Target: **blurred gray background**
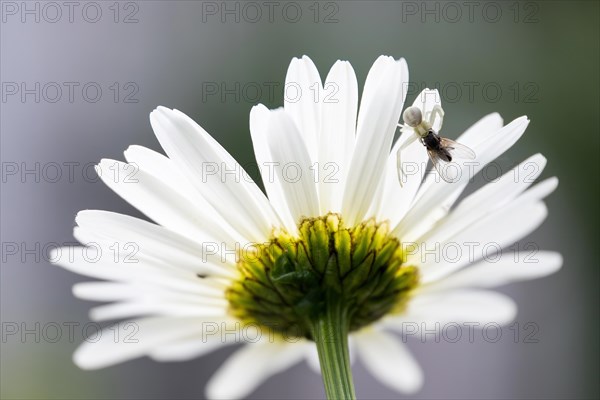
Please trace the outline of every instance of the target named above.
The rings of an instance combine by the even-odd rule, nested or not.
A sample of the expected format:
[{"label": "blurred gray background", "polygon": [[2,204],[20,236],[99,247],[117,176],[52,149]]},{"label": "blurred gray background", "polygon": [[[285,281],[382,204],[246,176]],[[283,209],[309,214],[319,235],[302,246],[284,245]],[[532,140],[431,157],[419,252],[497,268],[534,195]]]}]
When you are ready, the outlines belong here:
[{"label": "blurred gray background", "polygon": [[[323,78],[337,58],[352,61],[361,89],[370,66],[380,53],[407,58],[414,87],[440,87],[446,113],[444,131],[452,138],[488,112],[499,111],[507,122],[525,113],[532,121],[524,138],[499,161],[508,167],[539,151],[550,160],[542,177],[559,176],[561,186],[546,200],[551,213],[543,226],[523,241],[560,251],[566,260],[562,271],[551,277],[501,288],[518,301],[521,338],[515,344],[508,329],[497,343],[460,341],[456,344],[410,341],[410,347],[426,372],[425,388],[413,398],[434,399],[598,398],[598,274],[599,28],[599,3],[595,1],[493,2],[411,2],[375,1],[250,3],[234,2],[151,1],[54,3],[2,1],[1,52],[2,101],[0,114],[2,175],[1,206],[2,265],[1,270],[1,397],[8,399],[63,399],[202,398],[205,381],[234,348],[226,348],[194,361],[177,364],[161,364],[143,359],[95,372],[83,372],[73,365],[70,357],[80,341],[90,304],[71,296],[72,284],[86,279],[52,266],[43,258],[47,246],[72,242],[73,217],[80,209],[103,209],[142,216],[97,180],[90,166],[103,158],[123,159],[122,151],[132,143],[160,149],[149,125],[148,113],[159,104],[180,109],[195,119],[243,164],[253,162],[248,124],[249,109],[259,101],[270,107],[281,106],[283,82],[290,58],[307,54],[314,60]],[[324,394],[320,377],[303,364],[269,380],[251,396],[258,398],[321,398]],[[356,364],[355,381],[360,398],[398,398],[398,394],[384,388]],[[42,335],[6,335],[11,326],[34,330],[37,322]],[[524,343],[525,323],[537,323],[536,343]],[[63,336],[53,344],[50,330],[53,322],[64,327]],[[80,323],[71,340],[64,323]],[[418,90],[414,88],[406,101],[412,102]]]}]

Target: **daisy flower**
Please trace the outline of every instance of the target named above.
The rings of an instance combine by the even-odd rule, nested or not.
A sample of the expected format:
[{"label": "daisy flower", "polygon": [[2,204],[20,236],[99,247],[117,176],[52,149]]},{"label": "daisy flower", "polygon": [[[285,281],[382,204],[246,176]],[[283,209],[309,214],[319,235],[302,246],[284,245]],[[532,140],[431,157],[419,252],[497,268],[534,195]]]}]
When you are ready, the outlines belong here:
[{"label": "daisy flower", "polygon": [[[473,175],[510,148],[523,134],[530,120],[522,116],[506,125],[497,113],[484,116],[456,140],[476,153],[475,160],[457,160],[458,173],[451,183],[440,179],[435,170],[426,175],[427,151],[406,124],[398,140],[393,140],[403,109],[409,73],[404,59],[380,56],[368,73],[359,105],[358,84],[351,64],[337,60],[323,83],[313,62],[307,56],[292,60],[286,76],[285,107],[273,110],[257,104],[250,112],[250,132],[266,195],[224,148],[203,129],[181,111],[160,107],[150,114],[151,125],[167,156],[137,145],[125,150],[126,163],[103,159],[96,169],[108,186],[155,223],[107,211],[85,210],[77,214],[74,235],[83,247],[57,249],[52,256],[57,264],[76,273],[103,280],[76,284],[72,292],[81,299],[110,302],[91,309],[90,316],[94,321],[125,320],[111,327],[98,339],[85,341],[74,354],[74,362],[83,369],[98,369],[146,355],[158,361],[185,361],[233,343],[245,342],[216,372],[205,389],[210,398],[239,398],[247,396],[265,379],[303,360],[322,373],[328,398],[355,398],[349,355],[353,354],[383,384],[404,393],[413,393],[422,386],[423,373],[398,336],[407,326],[470,322],[505,324],[515,317],[516,307],[510,298],[488,289],[510,282],[546,276],[558,270],[563,262],[558,253],[539,251],[534,259],[499,251],[534,231],[548,215],[542,199],[558,186],[554,177],[531,186],[547,164],[543,155],[535,154],[500,177],[458,201]],[[413,102],[426,120],[441,107],[438,91],[426,89]],[[397,152],[402,148],[403,186],[398,179]],[[496,250],[493,260],[480,249],[491,242]],[[113,332],[131,330],[131,341]],[[436,132],[441,129],[441,118],[431,121]]]}]

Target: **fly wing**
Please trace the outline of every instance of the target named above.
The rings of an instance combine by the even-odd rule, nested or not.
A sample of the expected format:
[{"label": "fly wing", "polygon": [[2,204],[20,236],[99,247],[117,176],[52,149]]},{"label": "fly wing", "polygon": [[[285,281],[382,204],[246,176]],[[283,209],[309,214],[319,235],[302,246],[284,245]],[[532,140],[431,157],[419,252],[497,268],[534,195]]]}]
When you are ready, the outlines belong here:
[{"label": "fly wing", "polygon": [[454,158],[473,160],[477,157],[473,150],[466,146],[449,139],[445,138],[441,138],[440,146],[446,149],[451,155]]},{"label": "fly wing", "polygon": [[433,150],[428,149],[427,152],[432,163],[441,178],[448,183],[453,183],[457,181],[457,178],[460,178],[460,171],[456,163],[448,162],[441,158],[438,153]]}]

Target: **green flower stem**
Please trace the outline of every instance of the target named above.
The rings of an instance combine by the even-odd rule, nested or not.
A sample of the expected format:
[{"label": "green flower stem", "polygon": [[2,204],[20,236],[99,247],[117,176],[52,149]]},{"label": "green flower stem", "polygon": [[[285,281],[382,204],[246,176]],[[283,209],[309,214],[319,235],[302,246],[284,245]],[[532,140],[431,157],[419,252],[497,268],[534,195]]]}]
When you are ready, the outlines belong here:
[{"label": "green flower stem", "polygon": [[330,292],[327,297],[326,308],[322,314],[314,320],[312,325],[313,337],[317,347],[323,380],[328,400],[339,399],[356,399],[349,356],[348,343],[349,321],[346,308],[342,303],[342,297]]}]

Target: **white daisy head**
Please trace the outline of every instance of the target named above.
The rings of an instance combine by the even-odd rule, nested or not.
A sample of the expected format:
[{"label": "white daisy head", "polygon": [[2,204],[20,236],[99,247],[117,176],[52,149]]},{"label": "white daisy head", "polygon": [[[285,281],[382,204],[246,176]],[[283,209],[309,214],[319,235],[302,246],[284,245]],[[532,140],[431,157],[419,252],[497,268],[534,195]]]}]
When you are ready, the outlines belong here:
[{"label": "white daisy head", "polygon": [[[306,56],[291,61],[285,87],[293,86],[304,95],[286,99],[284,107],[272,111],[258,104],[250,112],[250,133],[266,194],[262,192],[238,163],[206,131],[180,111],[159,107],[150,116],[152,127],[167,156],[139,146],[131,146],[125,153],[126,163],[103,159],[97,167],[103,181],[155,223],[105,211],[80,211],[74,236],[87,247],[57,250],[53,255],[55,262],[71,271],[108,281],[79,283],[73,293],[83,299],[113,302],[91,310],[93,320],[135,319],[117,325],[118,330],[133,322],[138,332],[137,343],[114,343],[110,334],[81,346],[75,354],[75,362],[83,368],[98,368],[146,355],[160,361],[188,360],[234,342],[248,342],[218,370],[206,389],[210,397],[244,397],[266,378],[303,359],[315,366],[315,345],[326,310],[337,310],[354,352],[370,371],[387,386],[408,393],[418,390],[424,380],[420,369],[393,331],[401,331],[405,322],[476,321],[506,323],[514,317],[517,308],[508,297],[487,289],[504,283],[549,275],[563,264],[559,254],[539,251],[536,264],[506,253],[490,264],[481,251],[488,242],[505,248],[536,229],[548,214],[542,199],[557,187],[555,177],[530,187],[543,170],[546,160],[539,153],[458,202],[470,178],[464,176],[452,183],[423,177],[426,169],[404,170],[406,181],[399,185],[396,153],[403,147],[403,163],[426,164],[428,154],[419,141],[410,142],[418,117],[436,131],[441,129],[443,112],[437,91],[426,89],[403,116],[409,126],[394,144],[394,135],[403,110],[408,71],[405,61],[383,56],[377,59],[369,72],[359,104],[357,79],[349,62],[337,61],[323,83],[313,62]],[[472,175],[510,148],[522,136],[529,121],[523,116],[504,126],[499,114],[489,114],[456,139],[476,152],[478,162],[469,170]],[[427,251],[437,246],[458,248],[451,259],[441,251]],[[538,167],[534,175],[521,173],[532,163]],[[248,326],[258,330],[260,336],[248,336]],[[93,243],[98,257],[90,258],[88,252]],[[481,244],[474,254],[473,242]]]}]

